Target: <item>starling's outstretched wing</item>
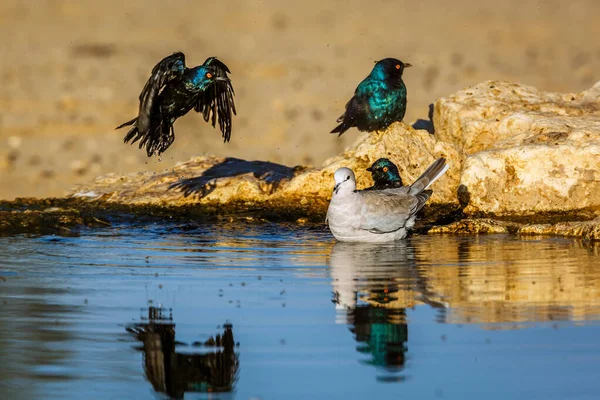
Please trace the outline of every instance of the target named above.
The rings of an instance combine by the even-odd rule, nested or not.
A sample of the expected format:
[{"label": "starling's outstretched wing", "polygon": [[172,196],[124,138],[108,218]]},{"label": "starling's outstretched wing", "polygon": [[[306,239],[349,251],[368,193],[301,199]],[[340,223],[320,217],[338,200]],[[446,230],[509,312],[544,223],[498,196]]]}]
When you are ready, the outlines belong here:
[{"label": "starling's outstretched wing", "polygon": [[[185,63],[185,57],[183,53],[177,52],[161,60],[152,70],[151,75],[144,87],[139,97],[140,102],[138,116],[135,118],[120,125],[116,129],[133,125],[127,134],[124,139],[125,144],[129,142],[134,143],[140,140],[140,148],[145,146],[149,157],[155,153],[161,154],[173,141],[173,132],[172,127],[163,124],[163,118],[159,114],[157,107],[157,102],[158,96],[167,83],[183,74],[186,70]],[[156,135],[168,138],[161,140],[156,139]]]},{"label": "starling's outstretched wing", "polygon": [[207,122],[211,119],[212,126],[215,127],[218,115],[218,120],[220,129],[225,142],[229,141],[231,136],[232,120],[232,113],[236,116],[236,111],[234,101],[234,90],[227,74],[231,72],[226,65],[215,57],[210,57],[202,64],[211,70],[216,79],[210,87],[200,94],[195,110],[202,113],[204,118]]},{"label": "starling's outstretched wing", "polygon": [[203,66],[208,66],[215,67],[215,68],[223,73],[222,77],[226,77],[228,76],[224,73],[231,73],[231,72],[227,66],[221,61],[216,57],[208,57],[203,64]]},{"label": "starling's outstretched wing", "polygon": [[151,127],[151,120],[156,100],[161,89],[171,80],[183,74],[185,70],[185,55],[181,52],[177,52],[161,60],[153,69],[150,77],[146,83],[139,97],[140,102],[139,111],[137,122],[137,126],[139,131],[142,135],[148,132]]}]

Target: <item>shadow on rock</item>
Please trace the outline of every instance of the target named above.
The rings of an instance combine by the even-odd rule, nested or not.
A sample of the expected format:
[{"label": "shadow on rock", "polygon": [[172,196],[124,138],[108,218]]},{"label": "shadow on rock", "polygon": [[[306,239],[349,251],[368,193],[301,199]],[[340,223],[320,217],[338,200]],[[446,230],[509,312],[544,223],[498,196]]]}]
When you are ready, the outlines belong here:
[{"label": "shadow on rock", "polygon": [[[234,352],[235,344],[231,324],[223,324],[223,333],[210,338],[205,343],[195,342],[191,346],[198,347],[203,347],[203,351],[198,353],[186,351],[185,353],[176,352],[176,347],[187,344],[175,340],[175,326],[172,315],[166,316],[161,308],[149,307],[147,322],[134,323],[127,326],[126,330],[134,335],[143,344],[138,349],[144,353],[144,368],[147,379],[152,385],[155,391],[164,393],[173,398],[183,398],[186,392],[231,392],[235,383],[239,366],[238,355]],[[212,352],[206,348],[213,348]]]},{"label": "shadow on rock", "polygon": [[429,104],[428,120],[420,119],[417,120],[412,126],[413,129],[420,130],[424,130],[428,131],[431,135],[435,134],[435,128],[433,122],[434,104]]},{"label": "shadow on rock", "polygon": [[185,197],[192,195],[196,195],[201,198],[206,196],[216,189],[218,180],[240,176],[240,175],[251,174],[265,185],[265,191],[272,193],[285,181],[292,179],[296,174],[304,169],[304,167],[289,167],[284,165],[263,161],[248,161],[231,157],[226,159],[221,163],[217,164],[209,168],[199,176],[191,178],[182,179],[172,184],[169,189],[177,189],[183,192]]}]

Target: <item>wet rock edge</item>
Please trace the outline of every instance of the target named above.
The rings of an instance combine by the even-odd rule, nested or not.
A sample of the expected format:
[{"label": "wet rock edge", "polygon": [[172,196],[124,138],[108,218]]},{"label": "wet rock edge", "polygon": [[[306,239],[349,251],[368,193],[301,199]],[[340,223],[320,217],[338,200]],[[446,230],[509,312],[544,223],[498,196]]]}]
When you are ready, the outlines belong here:
[{"label": "wet rock edge", "polygon": [[[226,205],[205,203],[177,205],[125,204],[98,199],[92,200],[77,198],[18,198],[12,201],[0,201],[0,235],[35,234],[78,235],[81,229],[101,229],[122,223],[140,224],[157,221],[208,223],[236,222],[241,223],[294,223],[300,225],[312,225],[325,227],[324,223],[328,200],[316,197],[307,202],[272,200],[257,202],[232,201]],[[508,217],[480,214],[466,214],[454,204],[434,204],[426,207],[420,214],[414,230],[415,234],[449,234],[454,235],[503,233],[508,234],[575,237],[593,241],[600,241],[600,218],[594,218],[597,210],[582,209],[567,213],[545,213],[515,217]]]}]

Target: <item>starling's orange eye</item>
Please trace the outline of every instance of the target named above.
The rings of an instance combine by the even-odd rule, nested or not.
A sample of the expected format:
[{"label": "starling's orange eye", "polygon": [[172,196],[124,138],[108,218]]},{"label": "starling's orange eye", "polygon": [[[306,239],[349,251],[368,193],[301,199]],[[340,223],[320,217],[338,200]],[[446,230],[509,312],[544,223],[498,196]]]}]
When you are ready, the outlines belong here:
[{"label": "starling's orange eye", "polygon": [[388,172],[389,168],[388,170],[388,167],[384,167],[383,170],[383,172]]},{"label": "starling's orange eye", "polygon": [[212,78],[213,75],[209,72],[205,74],[206,78],[210,78],[208,79]]},{"label": "starling's orange eye", "polygon": [[398,64],[394,67],[399,70],[401,67],[401,66],[402,65]]}]

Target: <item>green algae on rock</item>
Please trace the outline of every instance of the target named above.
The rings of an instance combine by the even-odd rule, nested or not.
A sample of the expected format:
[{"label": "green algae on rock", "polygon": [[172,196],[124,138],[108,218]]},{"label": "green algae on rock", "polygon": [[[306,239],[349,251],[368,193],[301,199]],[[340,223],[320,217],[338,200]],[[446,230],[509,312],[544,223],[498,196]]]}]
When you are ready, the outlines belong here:
[{"label": "green algae on rock", "polygon": [[74,233],[73,230],[80,226],[105,226],[110,224],[99,217],[94,216],[90,213],[83,212],[79,209],[70,205],[63,201],[60,206],[50,204],[53,202],[43,201],[38,201],[30,199],[17,199],[12,202],[0,202],[0,234],[18,234],[22,233],[37,234],[56,234],[69,235]]},{"label": "green algae on rock", "polygon": [[487,218],[485,219],[474,219],[468,218],[441,226],[435,226],[428,230],[428,233],[459,234],[467,234],[490,233],[498,234],[499,233],[514,233],[518,231],[521,225],[517,223],[496,220]]},{"label": "green algae on rock", "polygon": [[497,220],[489,218],[467,218],[443,226],[437,225],[430,228],[426,233],[433,234],[516,234],[527,236],[555,236],[574,237],[592,241],[600,241],[600,217],[593,220],[585,221],[576,221],[560,222],[553,224],[525,224],[516,222]]},{"label": "green algae on rock", "polygon": [[159,221],[167,221],[171,223],[232,223],[295,222],[305,224],[322,223],[323,219],[322,214],[314,210],[310,205],[290,204],[281,205],[274,202],[268,202],[259,207],[245,202],[233,201],[227,204],[227,207],[211,204],[187,204],[177,205],[155,204],[124,204],[116,202],[107,202],[101,199],[92,200],[77,198],[56,198],[40,199],[24,198],[11,201],[0,201],[0,235],[26,234],[38,234],[77,235],[82,227],[99,228],[110,226],[116,223],[143,223]]},{"label": "green algae on rock", "polygon": [[596,241],[600,240],[600,217],[590,221],[572,222],[562,222],[554,224],[537,224],[525,225],[519,229],[518,233],[524,235],[549,235],[554,236],[577,237],[581,238],[585,240]]}]

